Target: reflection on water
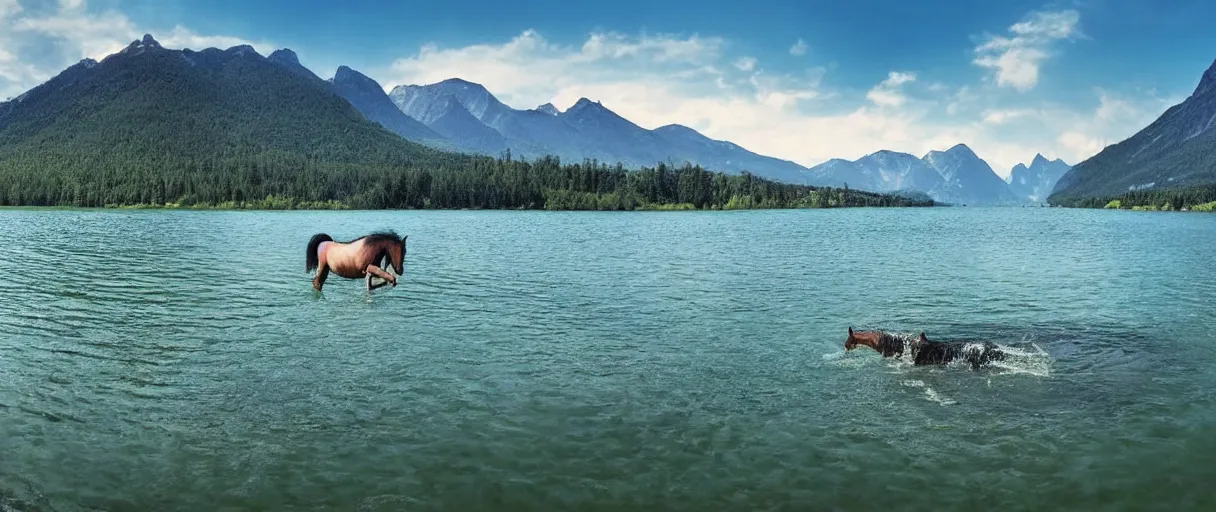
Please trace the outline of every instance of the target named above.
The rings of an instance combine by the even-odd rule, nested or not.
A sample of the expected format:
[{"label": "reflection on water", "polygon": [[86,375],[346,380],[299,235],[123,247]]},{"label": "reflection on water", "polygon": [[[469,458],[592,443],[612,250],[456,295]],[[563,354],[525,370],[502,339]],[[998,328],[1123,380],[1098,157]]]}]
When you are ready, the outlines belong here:
[{"label": "reflection on water", "polygon": [[[511,212],[206,212],[0,211],[0,481],[0,510],[328,509],[341,510],[872,510],[1194,509],[1212,507],[1216,366],[1210,297],[1216,292],[1216,216],[1042,209],[955,209],[623,214]],[[329,280],[323,295],[312,292],[302,250],[317,231],[345,240],[384,227],[409,235],[410,247],[399,286],[367,295],[362,281]],[[848,326],[998,343],[1015,355],[996,368],[915,367],[864,351],[842,352]]]}]

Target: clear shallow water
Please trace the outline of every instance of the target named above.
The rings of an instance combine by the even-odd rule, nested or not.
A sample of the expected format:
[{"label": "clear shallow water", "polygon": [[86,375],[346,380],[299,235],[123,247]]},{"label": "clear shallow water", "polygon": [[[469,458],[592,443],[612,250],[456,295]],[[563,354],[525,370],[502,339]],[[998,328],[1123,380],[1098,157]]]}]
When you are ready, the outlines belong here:
[{"label": "clear shallow water", "polygon": [[[1215,215],[1036,209],[893,209],[716,213],[327,212],[256,213],[0,210],[0,508],[72,510],[626,510],[1192,510],[1216,506],[1216,394]],[[345,240],[384,227],[410,235],[405,273],[398,287],[367,295],[361,282],[331,277],[323,295],[314,294],[304,267],[304,244],[317,231]],[[842,354],[848,326],[928,333],[930,338],[990,340],[1028,354],[994,370],[908,368],[863,351]]]}]

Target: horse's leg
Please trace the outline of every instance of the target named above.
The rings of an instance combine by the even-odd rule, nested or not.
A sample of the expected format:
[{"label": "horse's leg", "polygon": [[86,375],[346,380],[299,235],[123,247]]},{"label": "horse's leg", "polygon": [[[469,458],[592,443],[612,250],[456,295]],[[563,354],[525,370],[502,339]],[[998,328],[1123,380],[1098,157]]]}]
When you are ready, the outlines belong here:
[{"label": "horse's leg", "polygon": [[369,264],[366,268],[366,272],[367,272],[381,278],[395,286],[397,281],[396,277],[373,264]]},{"label": "horse's leg", "polygon": [[318,267],[317,273],[313,280],[313,286],[316,291],[321,291],[329,272],[328,264],[323,264]]},{"label": "horse's leg", "polygon": [[366,282],[367,291],[371,292],[377,289],[389,285],[388,281],[381,280],[383,281],[377,284],[373,284],[372,281],[375,276],[371,272],[367,273],[365,278]]}]

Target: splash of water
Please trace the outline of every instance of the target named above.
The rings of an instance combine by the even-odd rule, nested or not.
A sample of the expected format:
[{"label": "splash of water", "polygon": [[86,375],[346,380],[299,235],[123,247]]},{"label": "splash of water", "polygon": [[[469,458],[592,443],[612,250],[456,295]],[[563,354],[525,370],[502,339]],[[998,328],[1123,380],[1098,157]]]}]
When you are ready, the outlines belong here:
[{"label": "splash of water", "polygon": [[1033,342],[1028,345],[1034,348],[1034,352],[1026,349],[999,344],[996,345],[1005,355],[1004,361],[993,361],[989,363],[992,367],[1000,370],[999,374],[1010,374],[1015,375],[1022,374],[1040,377],[1049,377],[1054,360],[1049,353]]},{"label": "splash of water", "polygon": [[[1026,342],[1020,346],[1014,346],[998,343],[994,345],[1005,354],[1004,360],[989,362],[986,368],[981,370],[989,373],[988,386],[993,377],[1025,375],[1040,377],[1050,377],[1054,360],[1049,353],[1033,342]],[[885,358],[883,362],[890,372],[897,375],[904,375],[917,370],[912,359],[907,356],[919,334],[891,333],[904,341],[904,357],[896,358]],[[958,404],[957,400],[942,394],[919,379],[907,379],[900,382],[903,386],[923,389],[923,399],[945,406]],[[868,358],[847,358],[847,351],[839,350],[823,355],[823,359],[841,367],[860,367],[866,363]],[[952,370],[970,369],[970,364],[963,357],[948,363],[945,367]],[[972,342],[964,345],[963,351],[978,351],[986,349],[984,343]]]},{"label": "splash of water", "polygon": [[957,401],[941,394],[921,380],[905,380],[900,383],[906,387],[923,388],[924,392],[924,398],[930,401],[935,402],[943,406],[956,405]]},{"label": "splash of water", "polygon": [[[1024,342],[1024,346],[1019,347],[995,342],[996,347],[1006,355],[1003,361],[989,361],[988,366],[998,375],[1031,375],[1041,377],[1049,377],[1054,358],[1034,342]],[[912,346],[919,334],[903,333],[892,333],[904,341],[904,353],[909,355],[912,351]],[[892,358],[889,366],[893,368],[905,368],[913,366],[912,361],[906,357],[898,359]],[[981,342],[967,342],[963,348],[963,352],[977,352],[985,349],[985,344]],[[964,360],[960,358],[946,364],[947,368],[965,368],[971,365]]]}]

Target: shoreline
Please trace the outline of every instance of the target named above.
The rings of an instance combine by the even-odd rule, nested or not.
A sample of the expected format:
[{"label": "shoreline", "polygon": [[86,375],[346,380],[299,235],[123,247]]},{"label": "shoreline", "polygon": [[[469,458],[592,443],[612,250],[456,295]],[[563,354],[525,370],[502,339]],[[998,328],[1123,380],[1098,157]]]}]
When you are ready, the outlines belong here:
[{"label": "shoreline", "polygon": [[988,209],[993,208],[1023,209],[1028,208],[1094,210],[1111,210],[1145,212],[1210,213],[1216,212],[1216,202],[1206,203],[1186,208],[1165,208],[1141,205],[1131,206],[1113,206],[1109,205],[1097,207],[1058,205],[988,205],[960,206],[944,203],[924,205],[895,205],[810,207],[806,206],[724,208],[697,208],[690,204],[672,204],[650,205],[629,209],[582,209],[560,208],[403,208],[357,208],[335,201],[324,203],[317,202],[301,207],[265,207],[249,204],[191,205],[186,207],[173,202],[162,205],[148,204],[89,206],[67,205],[0,205],[0,211],[27,210],[137,211],[141,210],[162,211],[266,212],[341,211],[363,212],[382,211],[490,211],[513,212],[534,211],[543,212],[702,212],[775,211],[800,210],[871,209],[972,208]]},{"label": "shoreline", "polygon": [[592,212],[615,213],[646,212],[732,212],[755,211],[820,210],[855,209],[902,209],[949,208],[949,205],[933,205],[897,206],[774,207],[730,208],[707,208],[683,207],[679,205],[666,205],[658,207],[646,207],[630,209],[559,209],[537,208],[355,208],[347,206],[332,208],[281,208],[194,206],[126,205],[118,206],[86,206],[64,205],[41,206],[29,205],[0,205],[0,211],[32,210],[133,211],[182,211],[243,212],[305,212],[328,211],[368,212],[381,211],[409,211],[413,212],[436,211],[448,211],[547,212]]}]

